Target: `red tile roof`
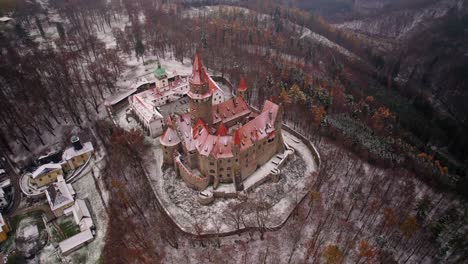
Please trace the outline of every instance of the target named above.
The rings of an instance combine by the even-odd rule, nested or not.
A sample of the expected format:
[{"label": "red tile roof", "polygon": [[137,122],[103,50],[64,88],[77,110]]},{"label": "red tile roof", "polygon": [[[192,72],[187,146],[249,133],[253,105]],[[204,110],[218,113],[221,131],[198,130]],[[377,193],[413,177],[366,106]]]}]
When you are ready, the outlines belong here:
[{"label": "red tile roof", "polygon": [[249,115],[251,112],[247,104],[242,97],[238,96],[217,105],[213,106],[212,110],[213,116],[213,123],[215,124],[219,122],[227,122],[240,117]]},{"label": "red tile roof", "polygon": [[238,129],[238,133],[240,134],[241,150],[247,149],[253,145],[255,141],[269,137],[269,138],[275,134],[271,134],[275,129],[274,125],[277,117],[279,106],[270,101],[266,101],[263,108],[261,113],[256,117],[250,121],[245,124],[245,125]]},{"label": "red tile roof", "polygon": [[161,137],[160,138],[160,143],[165,146],[174,146],[180,143],[180,140],[178,136],[176,131],[169,127],[168,127]]},{"label": "red tile roof", "polygon": [[238,90],[241,91],[246,91],[247,89],[247,85],[246,87],[245,81],[243,76],[241,76],[239,83]]},{"label": "red tile roof", "polygon": [[216,132],[216,136],[226,136],[228,131],[227,130],[224,124],[225,123],[221,123],[218,128]]},{"label": "red tile roof", "polygon": [[206,83],[206,79],[207,80],[205,71],[199,55],[196,52],[193,63],[192,74],[189,79],[192,84],[195,84],[200,85]]},{"label": "red tile roof", "polygon": [[[233,157],[232,149],[233,145],[239,145],[241,150],[245,150],[252,146],[256,141],[267,138],[269,139],[275,137],[275,122],[277,117],[279,106],[270,101],[266,101],[261,113],[257,116],[235,131],[233,135],[228,135],[225,125],[222,122],[214,135],[210,134],[209,130],[205,123],[200,118],[193,127],[191,123],[190,113],[185,114],[177,119],[176,123],[180,133],[181,139],[187,151],[196,151],[201,155],[207,156],[212,155],[216,158],[224,158]],[[234,104],[234,98],[221,104],[220,113],[224,111],[230,112]],[[243,109],[241,105],[246,104],[241,97],[237,97],[237,106],[233,109]],[[173,133],[169,128],[161,138],[161,144],[167,137],[166,133]],[[238,112],[242,114],[244,110]],[[250,114],[250,110],[248,110],[247,114]],[[230,110],[227,110],[228,105]]]}]

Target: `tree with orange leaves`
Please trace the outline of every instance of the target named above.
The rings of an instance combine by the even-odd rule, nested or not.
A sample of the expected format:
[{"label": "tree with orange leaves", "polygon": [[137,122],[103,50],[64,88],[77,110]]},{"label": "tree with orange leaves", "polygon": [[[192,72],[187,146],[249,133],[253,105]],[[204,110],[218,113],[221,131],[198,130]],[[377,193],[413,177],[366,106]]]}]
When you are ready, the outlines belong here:
[{"label": "tree with orange leaves", "polygon": [[323,252],[322,253],[323,258],[325,259],[325,263],[328,264],[337,264],[342,262],[344,256],[342,251],[341,251],[337,245],[335,245],[331,244],[331,245],[326,246]]},{"label": "tree with orange leaves", "polygon": [[383,132],[385,127],[389,121],[393,120],[395,117],[393,113],[387,108],[385,107],[379,107],[376,112],[375,112],[371,118],[371,122],[372,126],[375,130],[379,132]]},{"label": "tree with orange leaves", "polygon": [[323,106],[317,106],[313,105],[311,110],[312,114],[312,121],[319,126],[322,122],[325,116],[325,110]]},{"label": "tree with orange leaves", "polygon": [[292,104],[291,103],[292,101],[289,95],[285,89],[283,88],[281,91],[279,96],[280,102],[286,105]]},{"label": "tree with orange leaves", "polygon": [[358,252],[359,258],[357,262],[359,264],[362,258],[364,258],[364,262],[362,263],[367,263],[372,262],[372,261],[376,255],[376,253],[375,249],[371,246],[369,244],[366,240],[361,240],[358,247],[359,254]]},{"label": "tree with orange leaves", "polygon": [[341,88],[333,88],[330,93],[332,100],[331,108],[335,113],[338,112],[338,113],[341,112],[345,111],[346,105],[345,93],[344,92]]},{"label": "tree with orange leaves", "polygon": [[411,215],[410,215],[406,217],[406,218],[400,226],[400,230],[406,239],[410,239],[418,229],[419,227],[419,225],[416,217]]}]

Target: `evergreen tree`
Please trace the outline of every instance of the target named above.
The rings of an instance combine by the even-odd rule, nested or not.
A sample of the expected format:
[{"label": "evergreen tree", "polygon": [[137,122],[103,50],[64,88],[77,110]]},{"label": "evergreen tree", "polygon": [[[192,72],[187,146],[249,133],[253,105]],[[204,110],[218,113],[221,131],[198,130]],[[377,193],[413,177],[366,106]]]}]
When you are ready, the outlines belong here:
[{"label": "evergreen tree", "polygon": [[135,50],[136,56],[137,58],[141,57],[143,61],[144,64],[144,58],[143,58],[145,50],[144,46],[141,40],[139,39],[137,39],[135,46]]},{"label": "evergreen tree", "polygon": [[22,24],[17,23],[15,26],[15,32],[19,39],[24,43],[28,42],[30,40],[29,37],[29,33],[20,25]]},{"label": "evergreen tree", "polygon": [[57,31],[61,39],[64,40],[66,36],[65,33],[65,31],[62,24],[60,23],[56,23],[56,25]]},{"label": "evergreen tree", "polygon": [[40,31],[41,36],[44,38],[45,38],[45,34],[41,23],[38,17],[36,15],[35,17],[35,21],[39,31]]}]

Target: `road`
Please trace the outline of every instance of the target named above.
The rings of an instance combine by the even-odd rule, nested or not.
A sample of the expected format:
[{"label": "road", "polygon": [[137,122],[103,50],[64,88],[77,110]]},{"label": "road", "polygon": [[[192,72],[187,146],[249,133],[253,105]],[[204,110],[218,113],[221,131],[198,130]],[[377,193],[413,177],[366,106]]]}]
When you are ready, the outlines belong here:
[{"label": "road", "polygon": [[20,209],[11,214],[10,217],[15,217],[15,216],[24,214],[36,211],[40,211],[45,214],[46,218],[47,218],[47,222],[51,222],[50,221],[55,219],[56,218],[49,206],[50,205],[44,204],[40,205],[38,205]]},{"label": "road", "polygon": [[12,185],[14,189],[14,195],[11,202],[12,203],[9,207],[7,211],[3,213],[3,215],[8,217],[12,215],[17,209],[21,201],[22,195],[22,193],[19,184],[20,178],[20,174],[19,174],[17,169],[16,169],[6,153],[1,153],[1,157],[5,157],[5,161],[2,161],[2,164],[5,170],[11,181]]}]

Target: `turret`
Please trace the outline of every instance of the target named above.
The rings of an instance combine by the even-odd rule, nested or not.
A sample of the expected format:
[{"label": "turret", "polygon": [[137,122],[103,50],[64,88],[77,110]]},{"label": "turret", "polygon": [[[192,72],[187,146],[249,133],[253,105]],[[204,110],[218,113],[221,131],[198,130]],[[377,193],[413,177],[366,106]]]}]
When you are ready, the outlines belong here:
[{"label": "turret", "polygon": [[189,79],[190,89],[188,93],[191,119],[193,125],[198,119],[202,119],[207,125],[212,125],[212,92],[209,88],[208,81],[208,77],[201,61],[200,56],[196,53],[193,64],[192,73]]},{"label": "turret", "polygon": [[245,101],[246,97],[246,93],[247,87],[243,76],[241,76],[239,83],[239,85],[237,91],[237,96],[241,96]]},{"label": "turret", "polygon": [[71,142],[75,150],[81,150],[83,147],[78,136],[72,136],[71,138]]}]

